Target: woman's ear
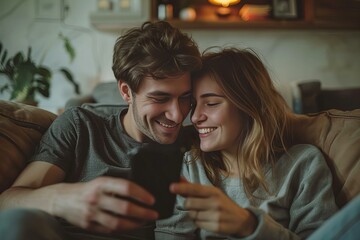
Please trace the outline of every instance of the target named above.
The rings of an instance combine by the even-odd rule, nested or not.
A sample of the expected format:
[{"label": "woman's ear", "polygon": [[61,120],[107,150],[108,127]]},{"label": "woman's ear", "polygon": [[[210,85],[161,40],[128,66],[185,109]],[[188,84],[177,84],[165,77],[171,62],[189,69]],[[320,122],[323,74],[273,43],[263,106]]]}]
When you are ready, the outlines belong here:
[{"label": "woman's ear", "polygon": [[121,95],[125,102],[127,102],[129,105],[132,101],[132,97],[131,90],[127,83],[124,82],[120,80],[118,82],[118,87]]}]

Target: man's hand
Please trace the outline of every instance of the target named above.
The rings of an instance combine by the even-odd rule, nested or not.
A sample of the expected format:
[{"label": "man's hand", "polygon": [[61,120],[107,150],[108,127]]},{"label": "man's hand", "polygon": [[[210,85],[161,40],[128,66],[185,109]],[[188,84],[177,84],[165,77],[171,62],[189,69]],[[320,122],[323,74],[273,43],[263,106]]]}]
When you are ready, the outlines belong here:
[{"label": "man's hand", "polygon": [[186,182],[183,180],[179,183],[175,183],[170,186],[170,191],[176,194],[178,194],[186,198],[185,207],[189,212],[190,218],[194,220],[195,224],[200,228],[217,233],[242,237],[250,235],[256,228],[257,224],[257,220],[250,211],[239,206],[223,193],[220,189],[213,186],[208,186]]},{"label": "man's hand", "polygon": [[151,206],[155,201],[154,197],[144,189],[134,183],[124,179],[108,177],[100,177],[96,179],[85,183],[65,184],[64,188],[60,187],[58,194],[59,198],[54,202],[53,209],[53,214],[61,217],[73,224],[88,230],[104,233],[119,232],[135,229],[148,221],[156,220],[158,216],[157,212],[151,209],[140,206],[126,199],[133,199],[144,204]]}]

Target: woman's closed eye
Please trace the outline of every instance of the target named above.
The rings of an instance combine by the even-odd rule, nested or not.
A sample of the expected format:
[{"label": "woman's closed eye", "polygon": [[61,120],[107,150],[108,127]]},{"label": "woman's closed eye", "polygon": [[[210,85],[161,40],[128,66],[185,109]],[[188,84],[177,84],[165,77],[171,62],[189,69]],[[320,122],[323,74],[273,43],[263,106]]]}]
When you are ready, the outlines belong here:
[{"label": "woman's closed eye", "polygon": [[207,106],[211,107],[216,106],[220,104],[219,102],[208,102],[210,103],[206,103],[206,107]]}]

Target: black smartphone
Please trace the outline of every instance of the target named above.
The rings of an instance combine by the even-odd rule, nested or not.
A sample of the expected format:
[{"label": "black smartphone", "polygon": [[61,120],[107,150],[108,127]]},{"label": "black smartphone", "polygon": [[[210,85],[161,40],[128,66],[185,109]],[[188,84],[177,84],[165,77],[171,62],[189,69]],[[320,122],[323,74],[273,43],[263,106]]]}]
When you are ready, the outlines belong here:
[{"label": "black smartphone", "polygon": [[131,164],[131,170],[130,179],[150,192],[154,196],[156,200],[155,204],[151,207],[159,213],[159,219],[169,218],[173,213],[175,203],[176,199],[176,195],[171,193],[169,190],[170,183],[177,182],[180,180],[180,175],[182,164],[183,154],[180,150],[180,148],[167,145],[146,145],[146,146],[136,149],[130,154]]}]

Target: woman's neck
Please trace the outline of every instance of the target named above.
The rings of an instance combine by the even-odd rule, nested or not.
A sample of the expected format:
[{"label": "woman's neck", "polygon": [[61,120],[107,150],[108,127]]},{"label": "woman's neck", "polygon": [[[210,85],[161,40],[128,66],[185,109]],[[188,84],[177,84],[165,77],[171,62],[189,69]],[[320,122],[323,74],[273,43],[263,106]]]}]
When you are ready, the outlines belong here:
[{"label": "woman's neck", "polygon": [[228,172],[224,173],[227,175],[232,178],[239,178],[240,174],[239,173],[239,163],[238,165],[239,158],[237,154],[238,153],[233,153],[222,151],[222,157],[228,167]]}]

